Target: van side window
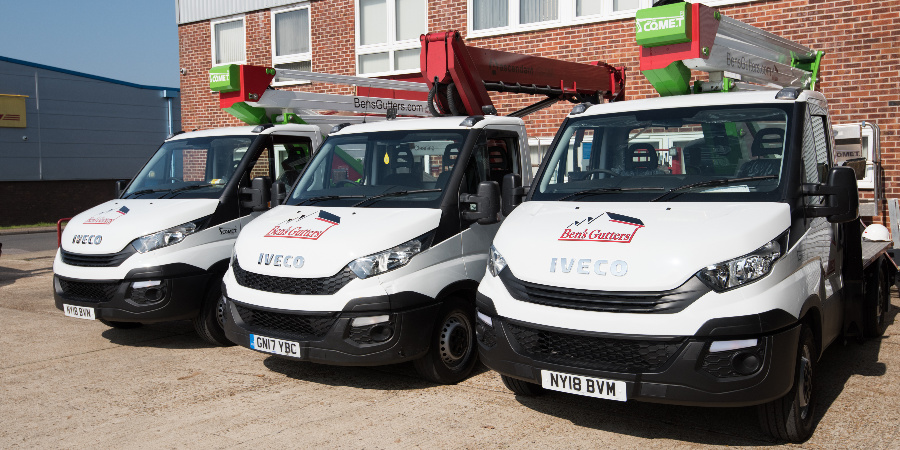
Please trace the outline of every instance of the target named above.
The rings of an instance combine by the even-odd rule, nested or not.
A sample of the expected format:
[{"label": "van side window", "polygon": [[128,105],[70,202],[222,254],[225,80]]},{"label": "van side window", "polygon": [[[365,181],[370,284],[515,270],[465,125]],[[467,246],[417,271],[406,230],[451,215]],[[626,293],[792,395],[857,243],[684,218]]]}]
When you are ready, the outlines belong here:
[{"label": "van side window", "polygon": [[273,135],[273,143],[275,158],[275,181],[279,181],[283,182],[288,186],[293,185],[300,173],[309,161],[312,155],[312,142],[309,137],[285,135]]},{"label": "van side window", "polygon": [[466,170],[463,184],[460,188],[460,192],[469,193],[476,193],[479,182],[486,181],[496,181],[500,186],[504,176],[509,173],[520,173],[518,140],[515,133],[497,130],[486,130],[476,145]]},{"label": "van side window", "polygon": [[[826,121],[825,116],[813,115],[807,114],[807,120],[804,128],[802,157],[804,170],[804,183],[825,183],[830,162],[828,157],[829,153],[828,138],[825,125]],[[810,203],[820,203],[824,200],[822,196],[810,197]]]}]

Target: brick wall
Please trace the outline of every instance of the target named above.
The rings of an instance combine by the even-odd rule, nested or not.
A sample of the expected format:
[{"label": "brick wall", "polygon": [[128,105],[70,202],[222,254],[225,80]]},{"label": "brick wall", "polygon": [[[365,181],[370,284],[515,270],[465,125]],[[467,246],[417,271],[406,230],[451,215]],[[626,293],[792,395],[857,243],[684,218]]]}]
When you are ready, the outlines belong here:
[{"label": "brick wall", "polygon": [[207,149],[196,149],[192,150],[183,150],[183,167],[182,180],[186,182],[195,181],[204,181],[205,179],[207,155]]},{"label": "brick wall", "polygon": [[[821,74],[820,90],[828,97],[834,123],[869,121],[876,122],[882,129],[882,148],[887,197],[900,197],[900,97],[895,86],[900,74],[900,2],[871,0],[768,0],[718,8],[724,14],[826,53]],[[634,21],[630,19],[468,40],[470,45],[585,63],[598,60],[628,67],[626,89],[627,99],[645,98],[657,95],[639,72],[638,48],[634,41]],[[211,65],[210,26],[208,21],[179,26],[181,65],[189,71],[182,79],[182,122],[185,129],[218,127],[239,124],[235,119],[219,111],[216,95],[209,91],[207,74]],[[319,72],[355,75],[354,34],[354,0],[320,0],[311,2],[312,69]],[[261,11],[246,14],[248,64],[271,65],[270,12]],[[466,0],[429,0],[428,25],[430,31],[458,29],[466,36]],[[534,137],[552,137],[571,105],[559,104],[526,117],[529,134]],[[512,94],[493,94],[493,99],[502,115],[534,102],[531,96]],[[352,92],[349,86],[302,85],[285,88],[346,94]],[[886,205],[881,205],[882,216],[887,214]]]}]

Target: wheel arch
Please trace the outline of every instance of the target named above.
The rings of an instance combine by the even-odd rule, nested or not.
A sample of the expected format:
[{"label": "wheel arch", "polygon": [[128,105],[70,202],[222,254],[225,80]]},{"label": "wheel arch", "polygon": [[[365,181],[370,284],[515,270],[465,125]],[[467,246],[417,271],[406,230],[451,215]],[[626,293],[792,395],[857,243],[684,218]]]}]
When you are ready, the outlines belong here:
[{"label": "wheel arch", "polygon": [[457,281],[443,288],[436,297],[437,302],[444,302],[449,296],[458,296],[475,305],[475,296],[479,283],[478,281],[468,279]]},{"label": "wheel arch", "polygon": [[824,350],[823,321],[823,317],[821,309],[821,300],[818,295],[809,295],[801,311],[799,322],[810,327],[813,333],[814,338],[817,345],[817,358],[821,357]]}]

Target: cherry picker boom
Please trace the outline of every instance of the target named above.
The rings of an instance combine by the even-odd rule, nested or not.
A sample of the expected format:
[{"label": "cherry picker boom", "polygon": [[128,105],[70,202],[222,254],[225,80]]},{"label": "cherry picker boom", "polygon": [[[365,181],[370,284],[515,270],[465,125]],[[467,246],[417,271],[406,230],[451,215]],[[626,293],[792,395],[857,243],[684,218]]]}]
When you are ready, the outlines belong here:
[{"label": "cherry picker boom", "polygon": [[[378,115],[424,116],[497,114],[488,92],[508,92],[547,96],[544,100],[509,115],[520,117],[561,101],[599,103],[604,99],[611,101],[624,99],[625,69],[600,62],[585,64],[466,46],[457,31],[422,34],[421,67],[425,83],[320,73],[247,65],[229,65],[214,67],[210,72],[210,88],[220,93],[220,107],[246,123],[284,123],[317,120],[332,122],[333,118],[310,115],[310,111],[336,111]],[[322,82],[355,86],[355,95],[328,94],[269,89],[270,84],[276,77],[280,80]]]}]

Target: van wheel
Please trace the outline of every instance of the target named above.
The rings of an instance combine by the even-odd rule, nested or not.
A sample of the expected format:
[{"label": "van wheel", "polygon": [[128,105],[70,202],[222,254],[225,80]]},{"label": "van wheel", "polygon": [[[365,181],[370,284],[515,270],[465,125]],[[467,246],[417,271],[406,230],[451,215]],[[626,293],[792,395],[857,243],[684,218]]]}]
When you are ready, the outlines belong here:
[{"label": "van wheel", "polygon": [[518,395],[526,396],[530,397],[540,395],[543,391],[543,387],[539,385],[504,375],[500,375],[503,383],[509,390]]},{"label": "van wheel", "polygon": [[214,281],[202,305],[198,316],[193,319],[193,324],[196,332],[203,340],[213,345],[220,346],[231,346],[236,345],[226,337],[224,330],[225,297],[221,295],[221,290],[220,283]]},{"label": "van wheel", "polygon": [[414,365],[418,373],[424,378],[439,384],[454,384],[466,378],[472,370],[477,360],[477,355],[475,347],[474,322],[474,306],[458,298],[449,298],[444,303],[438,315],[438,320],[435,324],[429,349],[425,356],[414,361]]},{"label": "van wheel", "polygon": [[863,303],[864,307],[864,334],[866,338],[875,338],[883,336],[887,327],[887,313],[890,307],[890,287],[888,283],[887,276],[882,268],[878,268],[875,274],[872,274],[866,277],[865,296]]},{"label": "van wheel", "polygon": [[814,389],[814,372],[817,362],[818,353],[813,334],[808,326],[804,325],[801,330],[796,363],[794,384],[790,391],[783,397],[757,407],[761,428],[777,439],[798,443],[804,442],[811,436],[814,429],[814,418],[817,400]]},{"label": "van wheel", "polygon": [[97,319],[106,326],[118,329],[132,329],[137,328],[142,326],[142,323],[136,322],[129,322],[111,321],[103,319]]}]

